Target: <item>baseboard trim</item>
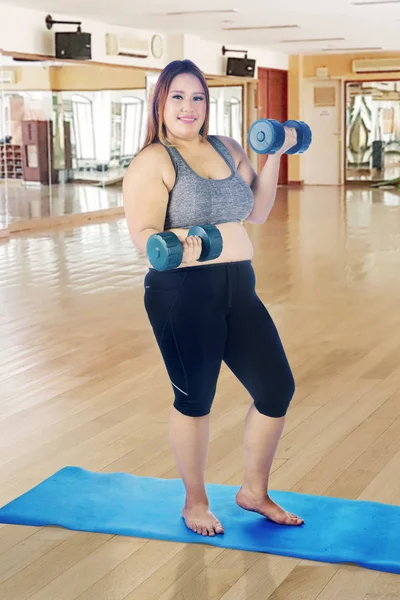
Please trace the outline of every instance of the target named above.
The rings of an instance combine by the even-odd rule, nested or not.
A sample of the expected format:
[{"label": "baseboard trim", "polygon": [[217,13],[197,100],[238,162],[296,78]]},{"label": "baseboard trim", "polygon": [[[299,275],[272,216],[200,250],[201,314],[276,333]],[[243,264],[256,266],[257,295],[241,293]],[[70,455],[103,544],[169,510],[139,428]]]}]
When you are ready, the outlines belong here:
[{"label": "baseboard trim", "polygon": [[293,181],[288,181],[287,186],[290,187],[300,187],[304,185],[304,181],[302,180],[291,180]]},{"label": "baseboard trim", "polygon": [[113,216],[124,216],[124,207],[117,207],[115,208],[105,209],[83,213],[64,215],[53,217],[36,218],[27,220],[16,221],[9,224],[9,234],[13,234],[30,230],[40,230],[59,226],[60,225],[69,225],[74,226],[88,223],[93,221],[112,217]]}]

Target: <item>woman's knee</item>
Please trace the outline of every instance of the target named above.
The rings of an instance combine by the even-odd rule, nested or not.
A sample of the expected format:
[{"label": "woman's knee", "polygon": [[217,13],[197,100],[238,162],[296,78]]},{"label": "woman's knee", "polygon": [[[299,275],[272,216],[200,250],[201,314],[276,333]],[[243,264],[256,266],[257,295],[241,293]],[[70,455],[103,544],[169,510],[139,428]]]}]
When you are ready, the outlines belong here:
[{"label": "woman's knee", "polygon": [[185,395],[175,390],[174,408],[184,415],[194,417],[202,417],[210,414],[213,398],[208,398],[204,396],[200,397],[195,394]]},{"label": "woman's knee", "polygon": [[295,381],[292,373],[289,369],[285,377],[276,382],[269,390],[260,397],[254,399],[255,406],[260,413],[266,416],[276,418],[280,418],[285,416],[295,392]]}]

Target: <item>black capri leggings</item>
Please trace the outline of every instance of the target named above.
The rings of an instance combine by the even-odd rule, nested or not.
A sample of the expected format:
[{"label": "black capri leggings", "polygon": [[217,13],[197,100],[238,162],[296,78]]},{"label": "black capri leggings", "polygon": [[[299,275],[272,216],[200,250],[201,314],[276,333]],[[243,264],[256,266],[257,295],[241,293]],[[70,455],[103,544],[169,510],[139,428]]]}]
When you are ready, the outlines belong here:
[{"label": "black capri leggings", "polygon": [[276,328],[267,310],[257,295],[255,289],[255,276],[251,260],[180,268],[161,272],[150,269],[145,277],[145,307],[162,355],[175,394],[174,407],[184,415],[199,417],[209,414],[212,405],[222,361],[226,363],[250,394],[258,411],[266,416],[278,418],[285,415],[294,392],[294,380]]}]

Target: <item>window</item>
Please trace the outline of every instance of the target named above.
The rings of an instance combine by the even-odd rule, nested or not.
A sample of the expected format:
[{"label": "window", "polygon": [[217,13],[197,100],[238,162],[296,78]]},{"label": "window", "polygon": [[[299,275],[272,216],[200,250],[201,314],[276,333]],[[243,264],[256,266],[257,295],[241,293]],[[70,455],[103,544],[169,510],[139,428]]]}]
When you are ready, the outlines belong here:
[{"label": "window", "polygon": [[95,159],[95,146],[93,120],[92,101],[81,95],[72,95],[73,121],[76,146],[76,156],[78,160],[91,160]]},{"label": "window", "polygon": [[231,137],[240,143],[242,142],[242,130],[241,121],[242,117],[241,110],[241,101],[233,96],[229,102],[225,102],[224,111],[224,134],[229,137]]},{"label": "window", "polygon": [[217,120],[217,101],[215,97],[210,96],[210,112],[209,127],[209,131],[210,135],[217,135],[218,133]]},{"label": "window", "polygon": [[122,122],[121,126],[122,132],[122,140],[121,157],[130,157],[135,155],[139,149],[143,115],[143,100],[135,97],[123,97],[121,100],[122,110],[121,114]]}]

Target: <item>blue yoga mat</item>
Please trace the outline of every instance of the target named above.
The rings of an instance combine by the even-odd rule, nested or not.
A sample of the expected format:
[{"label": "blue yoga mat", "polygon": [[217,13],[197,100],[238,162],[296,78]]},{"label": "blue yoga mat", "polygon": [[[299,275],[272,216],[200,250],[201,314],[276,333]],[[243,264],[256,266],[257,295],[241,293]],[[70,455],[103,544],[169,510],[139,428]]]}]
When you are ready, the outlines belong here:
[{"label": "blue yoga mat", "polygon": [[235,504],[235,496],[240,486],[206,484],[211,508],[224,525],[225,534],[207,538],[196,534],[186,527],[181,515],[185,494],[181,479],[144,478],[124,473],[96,473],[72,465],[62,469],[29,491],[0,509],[0,523],[35,526],[60,526],[67,529],[210,545],[241,550],[261,552],[332,563],[350,562],[371,569],[400,574],[400,507],[371,502],[350,500],[277,491],[270,491],[271,498],[289,511],[301,516],[305,522],[302,526],[280,526],[257,514],[243,510]]}]

